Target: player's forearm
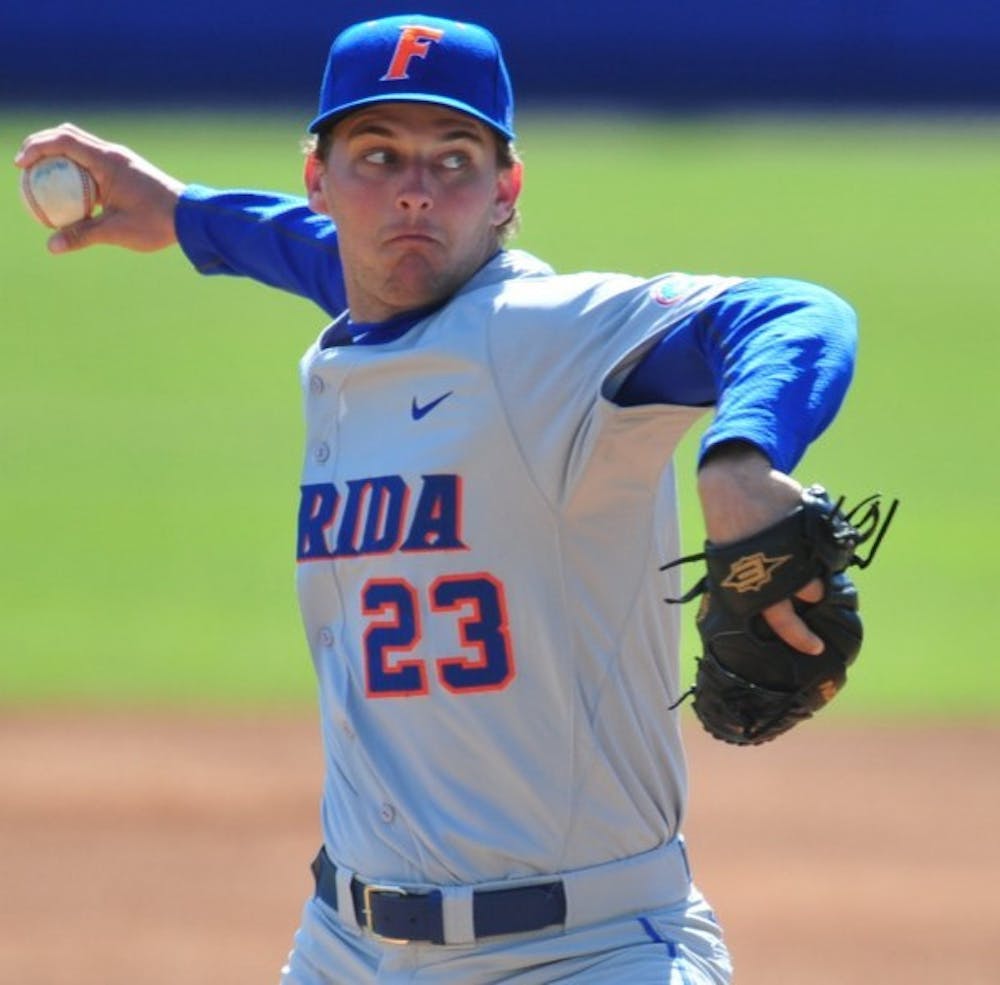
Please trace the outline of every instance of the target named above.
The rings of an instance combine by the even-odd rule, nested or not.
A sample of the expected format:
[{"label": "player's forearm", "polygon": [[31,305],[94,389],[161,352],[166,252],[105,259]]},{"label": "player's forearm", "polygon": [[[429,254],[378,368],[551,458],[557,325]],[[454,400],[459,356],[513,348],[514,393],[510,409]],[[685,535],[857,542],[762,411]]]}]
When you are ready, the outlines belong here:
[{"label": "player's forearm", "polygon": [[698,472],[698,491],[704,516],[707,537],[715,543],[725,543],[743,538],[777,521],[797,504],[801,491],[799,483],[773,467],[767,456],[753,445],[740,441],[730,441],[718,445],[703,459]]}]

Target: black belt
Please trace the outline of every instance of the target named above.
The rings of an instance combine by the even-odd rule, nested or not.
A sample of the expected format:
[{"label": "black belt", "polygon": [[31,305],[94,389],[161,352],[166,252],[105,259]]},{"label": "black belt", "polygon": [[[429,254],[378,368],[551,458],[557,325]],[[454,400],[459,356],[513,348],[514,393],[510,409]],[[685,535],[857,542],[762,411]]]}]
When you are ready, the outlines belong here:
[{"label": "black belt", "polygon": [[[414,942],[445,943],[441,891],[412,892],[393,885],[363,882],[353,877],[350,886],[357,924],[380,938],[396,942]],[[529,932],[565,922],[566,902],[563,882],[557,881],[505,889],[474,891],[472,901],[474,933],[477,939],[497,935]],[[316,883],[316,895],[333,909],[338,909],[336,868],[322,847],[311,866]]]}]

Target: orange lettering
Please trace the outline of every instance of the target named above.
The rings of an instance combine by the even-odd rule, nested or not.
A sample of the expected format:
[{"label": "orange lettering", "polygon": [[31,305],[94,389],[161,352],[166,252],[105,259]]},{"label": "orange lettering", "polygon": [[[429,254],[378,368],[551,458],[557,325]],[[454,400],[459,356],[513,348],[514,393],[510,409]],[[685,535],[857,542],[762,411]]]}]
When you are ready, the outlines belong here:
[{"label": "orange lettering", "polygon": [[445,34],[443,30],[415,25],[402,27],[400,36],[388,69],[380,81],[392,81],[408,79],[407,72],[411,59],[415,57],[426,58],[432,42],[439,42]]}]

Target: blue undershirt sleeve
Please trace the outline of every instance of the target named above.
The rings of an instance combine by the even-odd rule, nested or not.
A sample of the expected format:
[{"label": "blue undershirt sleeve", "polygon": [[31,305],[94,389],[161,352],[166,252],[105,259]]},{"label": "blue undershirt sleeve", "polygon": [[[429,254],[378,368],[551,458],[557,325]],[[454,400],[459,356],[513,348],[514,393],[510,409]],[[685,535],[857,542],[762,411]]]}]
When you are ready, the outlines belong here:
[{"label": "blue undershirt sleeve", "polygon": [[339,315],[347,306],[336,228],[328,217],[313,212],[302,197],[247,190],[217,190],[199,185],[189,185],[180,198],[175,215],[175,227],[180,247],[199,273],[245,276],[311,300],[332,317]]},{"label": "blue undershirt sleeve", "polygon": [[637,365],[618,392],[615,401],[624,407],[655,402],[696,406],[716,405],[715,416],[700,442],[699,461],[716,445],[735,440],[752,443],[767,455],[774,467],[788,474],[811,444],[830,424],[843,401],[853,373],[856,350],[856,319],[851,306],[823,287],[791,279],[761,278],[739,282],[671,330]]}]

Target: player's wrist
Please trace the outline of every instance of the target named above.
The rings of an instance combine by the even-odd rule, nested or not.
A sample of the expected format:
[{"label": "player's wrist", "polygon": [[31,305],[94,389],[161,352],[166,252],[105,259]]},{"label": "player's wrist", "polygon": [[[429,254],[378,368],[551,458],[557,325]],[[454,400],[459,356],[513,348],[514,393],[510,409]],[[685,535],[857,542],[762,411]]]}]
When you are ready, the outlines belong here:
[{"label": "player's wrist", "polygon": [[801,495],[801,485],[791,477],[773,468],[769,459],[756,446],[741,442],[731,442],[714,450],[703,461],[698,473],[698,492],[705,521],[706,537],[714,543],[728,543],[750,535],[776,522],[798,506]]},{"label": "player's wrist", "polygon": [[738,467],[746,469],[771,468],[771,463],[768,457],[758,446],[747,440],[731,439],[723,441],[708,448],[700,458],[698,466],[699,478],[707,469],[710,476],[714,469]]}]

